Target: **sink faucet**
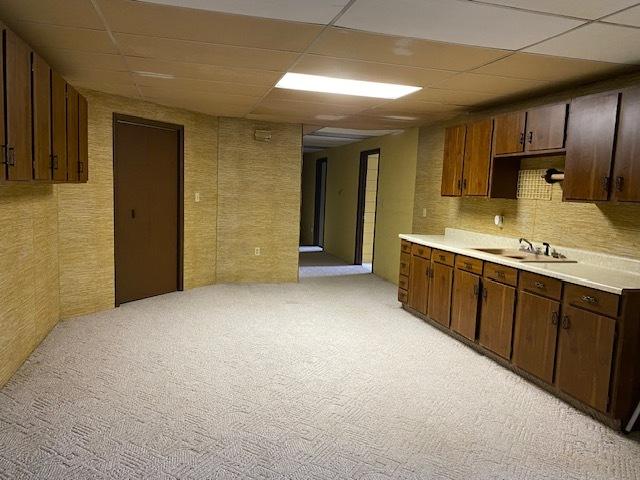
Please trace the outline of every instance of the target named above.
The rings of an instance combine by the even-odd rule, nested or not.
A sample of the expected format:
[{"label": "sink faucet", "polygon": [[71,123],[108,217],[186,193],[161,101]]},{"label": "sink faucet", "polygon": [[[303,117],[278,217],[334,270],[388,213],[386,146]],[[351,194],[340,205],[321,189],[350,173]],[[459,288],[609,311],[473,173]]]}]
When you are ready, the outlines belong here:
[{"label": "sink faucet", "polygon": [[[536,253],[536,250],[532,243],[525,238],[520,238],[519,240],[520,246],[520,250],[531,253]],[[523,246],[522,243],[526,243],[527,245],[528,246]]]}]

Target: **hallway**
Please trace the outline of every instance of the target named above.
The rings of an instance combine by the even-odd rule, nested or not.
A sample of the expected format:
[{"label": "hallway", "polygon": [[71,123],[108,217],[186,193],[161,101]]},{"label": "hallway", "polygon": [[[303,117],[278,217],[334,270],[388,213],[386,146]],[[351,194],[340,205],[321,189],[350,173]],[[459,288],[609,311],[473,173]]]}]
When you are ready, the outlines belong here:
[{"label": "hallway", "polygon": [[372,264],[353,265],[347,263],[325,252],[319,247],[312,247],[302,246],[300,249],[300,257],[299,264],[300,278],[325,277],[329,277],[351,275],[363,275],[372,273]]}]

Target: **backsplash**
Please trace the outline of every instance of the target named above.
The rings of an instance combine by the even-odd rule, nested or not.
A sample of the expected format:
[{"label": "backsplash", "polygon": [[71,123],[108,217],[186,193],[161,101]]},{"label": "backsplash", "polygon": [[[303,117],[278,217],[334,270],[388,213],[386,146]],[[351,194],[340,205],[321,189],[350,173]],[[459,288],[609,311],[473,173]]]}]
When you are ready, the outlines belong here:
[{"label": "backsplash", "polygon": [[[550,243],[567,247],[598,251],[640,259],[640,205],[623,205],[562,202],[562,183],[552,185],[551,200],[522,198],[518,200],[440,197],[444,141],[444,126],[437,126],[420,128],[419,135],[413,225],[413,232],[419,234],[443,234],[447,227],[501,235],[518,237],[522,236],[538,242],[546,241]],[[548,168],[563,165],[563,158],[544,158],[523,161],[522,169]],[[500,229],[493,221],[495,215],[504,215],[504,225]],[[423,217],[423,209],[428,214]]]}]

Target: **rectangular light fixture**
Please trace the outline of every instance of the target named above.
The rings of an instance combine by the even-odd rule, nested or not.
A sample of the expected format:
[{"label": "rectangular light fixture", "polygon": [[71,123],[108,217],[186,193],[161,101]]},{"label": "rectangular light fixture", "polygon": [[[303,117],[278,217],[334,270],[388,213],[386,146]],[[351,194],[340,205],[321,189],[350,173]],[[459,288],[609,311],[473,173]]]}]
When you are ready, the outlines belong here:
[{"label": "rectangular light fixture", "polygon": [[288,72],[284,75],[280,81],[276,84],[276,88],[338,94],[367,97],[387,99],[396,99],[418,91],[422,89],[422,87],[354,80],[305,74],[293,73]]}]

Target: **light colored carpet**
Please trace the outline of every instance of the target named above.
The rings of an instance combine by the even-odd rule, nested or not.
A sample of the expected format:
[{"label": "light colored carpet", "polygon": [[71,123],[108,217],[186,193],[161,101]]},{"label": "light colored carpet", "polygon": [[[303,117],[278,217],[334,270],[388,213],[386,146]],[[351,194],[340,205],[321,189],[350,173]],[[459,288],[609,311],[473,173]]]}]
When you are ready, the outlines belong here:
[{"label": "light colored carpet", "polygon": [[400,309],[394,286],[371,275],[304,278],[300,284],[228,286],[220,285],[157,297],[58,325],[0,394],[0,479],[359,479],[364,480],[397,479],[575,479],[590,480],[637,479],[640,475],[640,445],[633,439],[619,435]]}]

